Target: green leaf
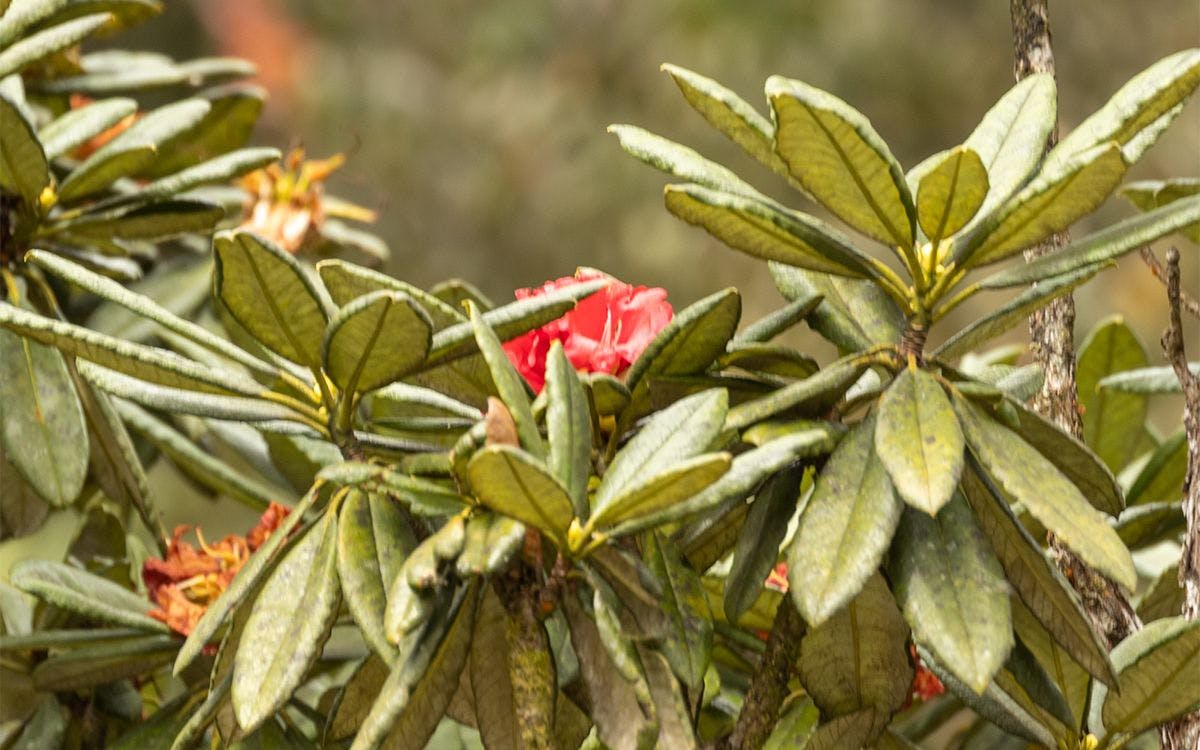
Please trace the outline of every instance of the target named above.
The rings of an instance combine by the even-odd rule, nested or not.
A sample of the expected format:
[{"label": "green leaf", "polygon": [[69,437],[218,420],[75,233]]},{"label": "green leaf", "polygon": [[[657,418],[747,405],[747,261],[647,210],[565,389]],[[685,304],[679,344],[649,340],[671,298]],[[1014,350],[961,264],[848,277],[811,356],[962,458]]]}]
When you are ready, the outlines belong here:
[{"label": "green leaf", "polygon": [[[1177,107],[1189,97],[1200,83],[1200,49],[1192,48],[1175,53],[1158,61],[1126,82],[1106,104],[1082,122],[1047,155],[1048,163],[1066,159],[1100,143],[1115,141],[1125,152],[1125,158],[1131,164],[1137,161],[1164,128],[1163,118],[1168,124],[1178,113]],[[1152,138],[1138,137],[1149,130],[1155,131]]]},{"label": "green leaf", "polygon": [[33,594],[60,608],[81,614],[91,619],[152,632],[166,632],[167,628],[163,623],[150,617],[147,613],[153,608],[149,601],[104,578],[80,569],[62,563],[40,560],[25,560],[14,565],[10,577],[13,585],[27,593]]},{"label": "green leaf", "polygon": [[47,159],[53,159],[86,142],[115,125],[125,118],[137,112],[137,101],[127,98],[111,98],[93,102],[77,109],[71,109],[40,129],[37,134]]},{"label": "green leaf", "polygon": [[548,473],[541,463],[527,453],[511,446],[497,445],[487,447],[476,453],[468,465],[468,474],[472,488],[481,502],[500,513],[539,529],[551,537],[565,549],[567,531],[574,516],[573,506],[566,490]]},{"label": "green leaf", "polygon": [[742,525],[733,554],[733,561],[726,579],[723,609],[727,621],[735,624],[752,605],[762,590],[764,582],[775,566],[801,491],[801,483],[806,466],[791,466],[769,477],[756,493],[745,521]]},{"label": "green leaf", "polygon": [[[1104,378],[1097,384],[1100,391],[1109,390],[1121,393],[1142,394],[1159,394],[1182,393],[1182,388],[1172,366],[1140,368],[1116,374]],[[1191,362],[1188,369],[1195,375],[1200,377],[1200,362]]]},{"label": "green leaf", "polygon": [[1020,522],[1001,496],[991,488],[974,466],[963,474],[963,492],[1005,573],[1008,582],[1035,618],[1071,656],[1091,674],[1106,684],[1115,685],[1116,679],[1106,648],[1095,631],[1076,594],[1059,570]]},{"label": "green leaf", "polygon": [[876,419],[871,417],[855,426],[842,440],[816,478],[813,492],[801,515],[788,555],[789,591],[800,613],[811,626],[820,626],[848,603],[877,569],[890,544],[904,506],[894,493],[886,471],[874,450]]},{"label": "green leaf", "polygon": [[0,446],[0,538],[5,540],[30,536],[43,526],[50,512],[50,506],[6,459],[2,446]]},{"label": "green leaf", "polygon": [[[1018,643],[1022,644],[1036,660],[1042,671],[1054,687],[1049,690],[1044,686],[1038,690],[1052,699],[1042,702],[1049,707],[1052,703],[1059,703],[1052,697],[1056,693],[1066,706],[1060,705],[1054,712],[1067,714],[1056,718],[1068,727],[1080,727],[1087,714],[1088,695],[1091,685],[1091,675],[1071,657],[1019,599],[1014,597],[1011,601],[1014,627]],[[1009,670],[1014,666],[1010,659]]]},{"label": "green leaf", "polygon": [[831,719],[820,724],[804,746],[804,750],[837,750],[841,748],[865,747],[877,732],[877,728],[881,721],[873,709],[863,709],[853,713]]},{"label": "green leaf", "polygon": [[774,127],[768,119],[735,93],[713,80],[681,67],[665,63],[660,68],[670,75],[687,101],[711,125],[764,165],[781,175],[788,176],[787,166],[774,150]]},{"label": "green leaf", "polygon": [[59,201],[68,202],[90,195],[106,188],[119,178],[137,173],[153,161],[160,145],[171,138],[196,126],[210,110],[210,104],[202,99],[192,98],[166,105],[148,113],[119,135],[89,156],[64,179],[59,188]]},{"label": "green leaf", "polygon": [[810,326],[825,338],[835,344],[842,354],[860,351],[881,343],[897,343],[904,325],[904,318],[894,301],[873,281],[839,278],[773,263],[769,267],[776,285],[784,296],[791,300],[807,299],[819,294],[823,299],[807,319]]},{"label": "green leaf", "polygon": [[628,153],[646,164],[676,177],[710,189],[757,199],[768,200],[728,168],[705,158],[692,149],[635,126],[633,125],[609,125],[608,132],[616,136],[622,148]]},{"label": "green leaf", "polygon": [[48,235],[68,234],[81,241],[115,239],[159,241],[194,232],[209,232],[225,217],[225,208],[216,204],[195,199],[164,200],[150,205],[85,214],[81,217],[48,227],[46,231]]},{"label": "green leaf", "polygon": [[41,212],[39,199],[44,189],[50,185],[50,174],[47,159],[32,125],[12,101],[0,94],[0,187],[21,197],[28,213]]},{"label": "green leaf", "polygon": [[978,212],[989,191],[988,173],[978,153],[965,145],[948,151],[920,180],[916,196],[916,208],[918,221],[926,236],[935,242],[954,234],[964,227]]},{"label": "green leaf", "polygon": [[456,561],[456,568],[461,578],[495,572],[504,567],[525,539],[525,527],[513,519],[485,513],[476,513],[468,519],[463,550]]},{"label": "green leaf", "polygon": [[955,333],[933,351],[932,356],[942,358],[952,358],[964,355],[974,350],[984,343],[1027,321],[1030,313],[1043,307],[1052,300],[1069,293],[1079,286],[1085,283],[1102,270],[1102,266],[1090,266],[1041,281]]},{"label": "green leaf", "polygon": [[546,416],[549,448],[548,465],[552,473],[567,491],[571,499],[576,517],[586,519],[589,514],[587,487],[591,472],[592,428],[588,398],[580,379],[564,352],[560,342],[556,341],[551,344],[547,360],[545,389],[548,401]]},{"label": "green leaf", "polygon": [[767,342],[789,329],[813,312],[823,299],[821,295],[814,293],[806,297],[793,300],[783,307],[747,326],[737,334],[727,347],[727,351],[735,345]]},{"label": "green leaf", "polygon": [[1016,417],[1016,422],[1013,427],[1019,436],[1049,461],[1084,494],[1095,508],[1113,517],[1119,515],[1126,505],[1121,488],[1116,479],[1099,458],[1085,445],[1036,413],[1014,397],[1005,400]]},{"label": "green leaf", "polygon": [[711,453],[680,461],[637,482],[601,505],[597,503],[589,525],[600,527],[616,526],[643,517],[661,512],[695,496],[721,478],[731,467],[731,456],[727,453]]},{"label": "green leaf", "polygon": [[378,489],[389,493],[409,506],[412,511],[425,515],[436,516],[452,515],[466,509],[467,500],[452,489],[437,483],[406,475],[379,465],[356,462],[344,462],[323,467],[317,475],[317,479],[337,485],[350,486],[366,482],[374,483]]},{"label": "green leaf", "polygon": [[[253,131],[266,99],[266,92],[257,85],[236,84],[200,93],[211,105],[206,115],[193,127],[165,141],[159,148],[159,152],[153,163],[138,173],[143,177],[159,177],[192,167],[221,154],[244,146]],[[204,61],[195,60],[178,65],[193,81],[202,71],[188,68]],[[210,72],[216,73],[224,63],[218,59]],[[232,59],[235,65],[246,61]]]},{"label": "green leaf", "polygon": [[337,546],[337,566],[342,590],[351,613],[371,648],[389,663],[395,660],[396,649],[387,639],[383,623],[387,604],[387,589],[399,573],[405,557],[416,545],[416,541],[395,502],[381,495],[351,490],[344,500],[339,519]]},{"label": "green leaf", "polygon": [[321,652],[321,648],[331,629],[339,606],[339,584],[336,563],[337,516],[329,512],[295,544],[271,574],[254,603],[235,656],[231,696],[238,723],[244,731],[251,732],[268,719],[287,702]]},{"label": "green leaf", "polygon": [[318,262],[316,266],[318,274],[336,304],[343,307],[355,299],[371,292],[382,291],[395,291],[404,293],[419,303],[437,328],[465,322],[467,318],[459,310],[426,291],[376,271],[338,259],[329,259]]},{"label": "green leaf", "polygon": [[1188,450],[1185,431],[1181,428],[1167,438],[1154,451],[1129,488],[1126,498],[1129,505],[1170,501],[1178,503],[1186,477],[1188,458]]},{"label": "green leaf", "polygon": [[92,688],[132,677],[151,674],[169,661],[179,642],[174,636],[165,635],[143,635],[116,643],[77,649],[52,656],[38,664],[32,671],[33,684],[38,690],[60,692]]},{"label": "green leaf", "polygon": [[663,328],[632,365],[626,375],[625,382],[635,402],[644,397],[650,377],[694,374],[707,368],[723,351],[735,332],[741,313],[741,299],[736,290],[729,288],[710,295],[677,312],[669,324]]},{"label": "green leaf", "polygon": [[872,573],[858,594],[824,623],[809,630],[801,640],[797,667],[799,678],[806,691],[826,716],[842,716],[866,708],[874,709],[877,718],[877,732],[882,730],[885,718],[891,715],[910,698],[914,671],[908,655],[909,629],[881,575]]},{"label": "green leaf", "polygon": [[[185,319],[148,296],[129,289],[122,285],[88,270],[53,253],[35,249],[26,254],[27,261],[132,313],[138,318],[150,321],[211,351],[217,352],[257,373],[271,377],[278,376],[279,369],[251,355],[200,325]],[[118,338],[129,338],[130,334],[127,330],[104,331],[103,320],[94,317],[88,321],[90,327]],[[115,366],[111,360],[102,360],[80,354],[84,358],[91,359],[101,365],[137,377],[148,378]],[[207,288],[208,268],[205,264],[198,269],[190,269],[189,274],[199,271],[205,280],[204,287]],[[178,294],[178,286],[172,286],[171,291]],[[179,283],[177,278],[171,277],[174,284]],[[222,379],[228,374],[223,372]]]},{"label": "green leaf", "polygon": [[359,393],[375,390],[401,378],[422,363],[429,348],[432,323],[423,310],[407,295],[398,292],[382,291],[368,294],[343,307],[329,323],[322,346],[325,371],[339,388],[346,392]]},{"label": "green leaf", "polygon": [[914,239],[915,210],[902,170],[886,145],[863,115],[836,97],[801,82],[774,76],[767,80],[766,92],[774,111],[776,151],[788,165],[789,171],[816,199],[849,225],[889,246],[910,249]]},{"label": "green leaf", "polygon": [[592,500],[594,518],[601,515],[616,499],[639,485],[644,485],[650,472],[669,470],[684,461],[698,456],[713,444],[721,430],[728,407],[728,398],[724,391],[713,389],[690,396],[655,414],[612,460]]},{"label": "green leaf", "polygon": [[73,502],[81,491],[87,473],[89,453],[88,438],[83,411],[62,355],[56,350],[20,337],[8,331],[0,330],[0,445],[9,462],[23,475],[40,497],[56,507],[64,507]]},{"label": "green leaf", "polygon": [[1105,729],[1111,734],[1134,734],[1165,722],[1194,709],[1200,702],[1200,621],[1174,617],[1155,621],[1129,636],[1113,649],[1112,658],[1120,679],[1120,693],[1110,691],[1104,699],[1102,714]]},{"label": "green leaf", "polygon": [[1137,614],[1144,624],[1163,618],[1172,617],[1181,612],[1185,599],[1185,593],[1178,580],[1178,570],[1176,565],[1172,564],[1167,566],[1150,585],[1148,590],[1138,603]]},{"label": "green leaf", "polygon": [[216,261],[214,283],[215,293],[241,325],[269,350],[287,359],[315,370],[322,365],[322,345],[328,317],[326,301],[316,283],[294,257],[271,242],[244,231],[218,233],[213,240]]},{"label": "green leaf", "polygon": [[140,203],[160,200],[202,186],[227,183],[234,178],[277,161],[280,157],[280,152],[273,148],[254,147],[241,149],[224,154],[158,179],[131,193],[105,201],[101,205],[118,205],[128,203]]},{"label": "green leaf", "polygon": [[472,707],[472,713],[482,741],[486,747],[501,750],[516,750],[521,747],[517,723],[517,708],[514,704],[510,670],[509,650],[505,632],[507,617],[502,602],[489,587],[482,596],[470,640],[469,655],[459,690],[468,694]]},{"label": "green leaf", "polygon": [[1076,375],[1085,441],[1112,471],[1119,471],[1135,457],[1142,435],[1141,429],[1146,420],[1148,400],[1144,395],[1115,392],[1099,388],[1100,381],[1112,374],[1147,366],[1147,355],[1137,337],[1120,316],[1113,316],[1102,321],[1092,330],[1079,349]]},{"label": "green leaf", "polygon": [[512,415],[522,447],[537,459],[545,459],[547,452],[546,445],[538,429],[525,381],[518,373],[502,347],[499,337],[473,305],[469,305],[469,311],[478,347],[486,362],[497,391],[501,399]]},{"label": "green leaf", "polygon": [[1038,521],[1055,534],[1083,560],[1129,590],[1135,588],[1137,578],[1129,552],[1101,513],[1093,508],[1077,487],[1068,480],[1052,463],[1014,433],[981,413],[955,393],[952,402],[971,450],[996,484],[1024,506]]},{"label": "green leaf", "polygon": [[896,597],[917,641],[935,654],[942,665],[977,693],[982,693],[1007,658],[1013,643],[1010,606],[1003,571],[961,494],[957,494],[934,519],[909,507],[903,512],[890,558],[889,571]]},{"label": "green leaf", "polygon": [[0,46],[6,47],[20,37],[21,33],[32,26],[52,16],[67,4],[68,0],[11,0],[0,15]]},{"label": "green leaf", "polygon": [[768,200],[691,184],[667,186],[665,193],[665,203],[669,211],[687,223],[704,228],[711,235],[732,248],[756,258],[840,276],[861,277],[877,274],[866,258],[836,229],[813,217],[786,208]]},{"label": "green leaf", "polygon": [[315,485],[290,511],[264,543],[252,554],[238,571],[226,589],[216,600],[209,604],[180,649],[173,668],[173,673],[178,676],[198,657],[224,624],[231,613],[245,597],[257,589],[264,576],[272,569],[277,557],[292,533],[304,521],[304,516],[320,496],[320,485]]},{"label": "green leaf", "polygon": [[[1169,204],[1177,200],[1200,193],[1200,178],[1177,178],[1163,181],[1140,181],[1127,184],[1118,192],[1144,211],[1149,211]],[[1200,243],[1200,221],[1181,230],[1192,242]]]},{"label": "green leaf", "polygon": [[715,369],[735,367],[754,373],[764,373],[789,378],[806,378],[816,373],[819,368],[815,359],[789,347],[732,340],[727,346],[727,352],[715,362]]},{"label": "green leaf", "polygon": [[394,668],[378,693],[378,697],[362,722],[350,750],[366,750],[380,746],[393,747],[423,747],[452,697],[469,652],[479,596],[476,587],[471,586],[459,598],[460,604],[440,619],[441,624],[424,632],[403,664]]},{"label": "green leaf", "polygon": [[111,16],[105,12],[82,17],[43,29],[10,44],[5,43],[4,48],[0,53],[0,78],[6,77],[41,59],[66,48],[76,43],[98,29],[110,20]]},{"label": "green leaf", "polygon": [[618,536],[665,524],[724,505],[746,499],[765,478],[797,460],[831,452],[839,430],[825,423],[766,442],[762,446],[737,455],[724,475],[697,494],[688,499],[644,516],[632,519],[614,528],[609,532],[610,536]]},{"label": "green leaf", "polygon": [[651,533],[646,536],[645,558],[648,568],[662,589],[660,603],[668,624],[668,637],[659,648],[691,696],[698,695],[703,685],[705,672],[708,668],[713,641],[713,628],[712,617],[699,575],[686,564],[675,547],[659,533]]},{"label": "green leaf", "polygon": [[194,441],[165,422],[132,403],[119,401],[115,405],[122,419],[134,430],[150,441],[184,473],[202,485],[260,511],[268,507],[270,502],[282,500],[289,494],[259,479],[256,475],[238,470],[199,446]]},{"label": "green leaf", "polygon": [[989,182],[988,194],[978,213],[976,223],[1009,197],[1026,182],[1042,159],[1048,138],[1057,120],[1056,86],[1053,75],[1041,73],[1028,76],[1010,89],[984,116],[964,145],[978,153],[987,170]]},{"label": "green leaf", "polygon": [[994,263],[1009,257],[1057,232],[1063,231],[1080,218],[1094,211],[1118,185],[1128,167],[1117,144],[1108,143],[1083,152],[1055,165],[1044,165],[1032,181],[999,207],[978,229],[955,244],[954,259],[961,265],[972,267]]},{"label": "green leaf", "polygon": [[932,516],[951,498],[958,484],[963,464],[964,439],[957,419],[946,395],[935,378],[925,371],[909,367],[896,376],[879,401],[878,422],[875,431],[874,448],[879,460],[887,470],[896,493],[911,506]]},{"label": "green leaf", "polygon": [[784,412],[798,411],[808,416],[817,416],[837,402],[842,396],[859,378],[866,366],[850,358],[843,358],[803,380],[799,380],[758,399],[747,401],[731,409],[726,420],[726,427],[739,430]]},{"label": "green leaf", "polygon": [[[556,319],[573,309],[577,302],[597,292],[609,283],[605,278],[566,287],[544,294],[517,301],[482,313],[482,321],[490,327],[501,341],[507,341]],[[470,322],[464,322],[441,329],[433,337],[430,352],[425,364],[428,368],[474,354],[477,350],[475,330]]]},{"label": "green leaf", "polygon": [[1200,221],[1200,195],[1171,202],[1166,206],[1131,217],[1071,243],[1063,249],[1025,264],[1019,264],[984,279],[980,283],[981,287],[993,289],[1020,286],[1094,266],[1104,265],[1155,240]]}]

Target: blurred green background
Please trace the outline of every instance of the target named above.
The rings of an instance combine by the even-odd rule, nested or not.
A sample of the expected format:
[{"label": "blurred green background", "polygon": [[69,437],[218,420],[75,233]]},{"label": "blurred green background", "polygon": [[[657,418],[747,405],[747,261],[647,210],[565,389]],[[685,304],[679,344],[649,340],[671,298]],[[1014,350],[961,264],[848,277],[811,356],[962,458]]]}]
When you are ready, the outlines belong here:
[{"label": "blurred green background", "polygon": [[[271,145],[303,144],[314,158],[346,151],[349,163],[331,180],[331,192],[379,210],[377,230],[393,248],[388,272],[422,286],[456,275],[473,281],[497,300],[509,299],[513,289],[571,273],[579,264],[599,267],[629,282],[666,287],[677,309],[721,287],[736,286],[743,291],[747,321],[781,303],[763,264],[724,248],[705,233],[675,220],[661,205],[662,176],[624,155],[604,129],[611,122],[631,122],[680,141],[732,167],[765,191],[804,210],[815,210],[776,177],[739,152],[693,113],[658,65],[667,60],[714,77],[765,109],[761,85],[773,73],[799,78],[833,92],[867,114],[905,167],[963,140],[990,105],[1013,83],[1008,4],[999,0],[835,0],[735,2],[731,0],[443,0],[436,2],[361,0],[174,0],[164,15],[118,40],[122,45],[168,52],[177,57],[226,53],[252,59],[272,97],[256,140]],[[1129,77],[1168,53],[1200,43],[1200,3],[1195,0],[1054,0],[1051,7],[1064,131],[1098,107]],[[1122,313],[1139,331],[1152,363],[1162,362],[1158,338],[1165,324],[1165,293],[1140,260],[1132,256],[1079,293],[1078,339],[1104,314]],[[228,501],[212,505],[181,483],[173,468],[160,461],[153,472],[168,523],[201,523],[211,538],[248,529],[257,514]],[[1194,101],[1128,179],[1200,175],[1200,102]],[[48,533],[7,544],[0,555],[0,571],[22,555],[56,556],[44,540],[65,535]],[[1180,401],[1157,398],[1155,419],[1165,432],[1179,423]],[[1133,213],[1123,199],[1115,198],[1077,232]],[[803,328],[791,339],[819,356],[832,350]],[[1196,252],[1189,252],[1185,280],[1194,294],[1200,285]],[[992,295],[956,317],[961,323],[1002,299]],[[1200,337],[1191,323],[1189,343],[1200,357]],[[1023,328],[1007,340],[1024,341]]]}]

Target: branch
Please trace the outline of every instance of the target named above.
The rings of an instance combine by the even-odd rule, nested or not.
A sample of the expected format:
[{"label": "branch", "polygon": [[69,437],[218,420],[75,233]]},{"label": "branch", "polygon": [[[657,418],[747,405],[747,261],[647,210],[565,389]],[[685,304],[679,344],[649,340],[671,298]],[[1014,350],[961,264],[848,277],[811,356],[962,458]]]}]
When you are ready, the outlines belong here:
[{"label": "branch", "polygon": [[744,698],[743,707],[734,730],[719,746],[723,749],[754,750],[761,748],[775,727],[780,709],[788,693],[788,684],[792,669],[799,656],[799,646],[805,630],[805,626],[789,596],[785,595],[778,605],[775,620],[760,662]]},{"label": "branch", "polygon": [[[1165,285],[1168,283],[1166,270],[1159,261],[1157,257],[1149,247],[1145,246],[1140,249],[1140,255],[1155,277]],[[1195,317],[1200,319],[1200,301],[1189,296],[1186,292],[1178,290],[1178,301],[1180,309]]]},{"label": "branch", "polygon": [[[1191,620],[1200,619],[1200,379],[1189,369],[1184,343],[1181,312],[1183,297],[1180,287],[1179,251],[1172,247],[1167,252],[1166,283],[1169,306],[1169,325],[1161,340],[1165,356],[1170,361],[1183,390],[1185,401],[1184,424],[1188,448],[1187,472],[1183,489],[1183,509],[1187,526],[1179,567],[1179,580],[1185,592],[1183,615]],[[1200,746],[1200,711],[1180,718],[1161,728],[1162,747],[1166,750],[1191,750]]]}]

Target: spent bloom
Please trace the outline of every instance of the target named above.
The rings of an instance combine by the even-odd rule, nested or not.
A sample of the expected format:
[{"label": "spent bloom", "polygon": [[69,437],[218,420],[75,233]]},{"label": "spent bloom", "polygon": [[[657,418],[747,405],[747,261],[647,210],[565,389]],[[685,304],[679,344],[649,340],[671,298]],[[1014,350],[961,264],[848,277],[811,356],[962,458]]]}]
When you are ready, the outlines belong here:
[{"label": "spent bloom", "polygon": [[629,285],[594,269],[582,268],[573,276],[548,281],[540,287],[516,290],[515,297],[520,300],[538,296],[560,289],[599,279],[609,280],[608,286],[582,300],[564,316],[503,344],[508,358],[537,393],[544,387],[547,356],[552,342],[560,341],[567,357],[576,369],[584,372],[622,375],[673,317],[673,311],[664,289]]},{"label": "spent bloom", "polygon": [[272,502],[253,529],[246,536],[230,535],[212,545],[207,544],[200,531],[196,529],[198,548],[181,537],[193,528],[183,524],[175,528],[164,559],[148,558],[143,565],[142,576],[152,600],[157,606],[148,613],[182,635],[188,635],[212,602],[224,592],[251,554],[269,538],[289,512],[285,506]]}]

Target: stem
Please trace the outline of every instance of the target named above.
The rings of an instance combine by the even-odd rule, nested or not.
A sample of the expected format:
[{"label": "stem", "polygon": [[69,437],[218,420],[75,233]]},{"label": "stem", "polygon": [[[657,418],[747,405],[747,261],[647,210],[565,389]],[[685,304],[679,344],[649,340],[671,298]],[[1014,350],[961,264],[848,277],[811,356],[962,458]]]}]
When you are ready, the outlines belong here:
[{"label": "stem", "polygon": [[952,310],[980,291],[981,287],[978,283],[974,283],[961,290],[933,312],[932,317],[933,322],[940,320]]},{"label": "stem", "polygon": [[[1064,431],[1078,438],[1082,438],[1082,425],[1077,398],[1073,336],[1075,313],[1073,297],[1068,294],[1054,300],[1030,316],[1029,325],[1032,351],[1044,374],[1043,388],[1032,403],[1036,411],[1057,424]],[[1141,627],[1141,623],[1125,595],[1112,581],[1089,567],[1051,535],[1050,544],[1052,557],[1079,594],[1093,624],[1104,636],[1110,648]],[[1054,74],[1055,70],[1048,19],[1047,0],[1010,0],[1010,12],[1014,49],[1014,71],[1018,80],[1036,73]],[[1026,262],[1060,249],[1067,243],[1067,234],[1061,233],[1025,252]],[[1057,142],[1057,123],[1048,140],[1047,150]]]},{"label": "stem", "polygon": [[553,726],[557,688],[553,661],[548,636],[539,616],[539,589],[534,568],[523,562],[511,575],[495,577],[493,585],[506,610],[505,633],[509,649],[509,671],[516,722],[522,747],[534,750],[551,750],[555,747]]},{"label": "stem", "polygon": [[[1188,449],[1187,471],[1183,488],[1183,510],[1187,528],[1178,569],[1178,578],[1184,590],[1183,616],[1192,620],[1200,619],[1200,378],[1190,371],[1184,344],[1181,315],[1183,300],[1180,286],[1179,251],[1172,246],[1167,253],[1166,283],[1169,306],[1169,326],[1161,341],[1165,356],[1170,361],[1183,390],[1185,402],[1184,425]],[[1200,712],[1193,712],[1159,728],[1163,750],[1193,750],[1200,745]]]},{"label": "stem", "polygon": [[723,750],[757,750],[762,747],[775,727],[780,709],[788,693],[788,684],[792,669],[798,658],[800,642],[805,630],[805,626],[789,596],[785,595],[778,606],[774,623],[758,668],[747,691],[734,731],[717,746]]}]

